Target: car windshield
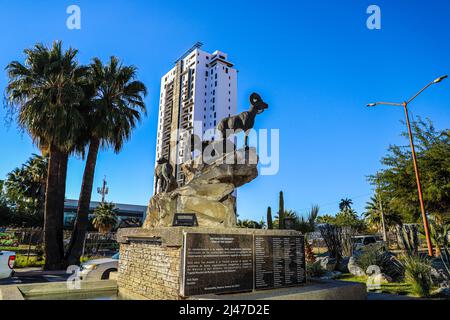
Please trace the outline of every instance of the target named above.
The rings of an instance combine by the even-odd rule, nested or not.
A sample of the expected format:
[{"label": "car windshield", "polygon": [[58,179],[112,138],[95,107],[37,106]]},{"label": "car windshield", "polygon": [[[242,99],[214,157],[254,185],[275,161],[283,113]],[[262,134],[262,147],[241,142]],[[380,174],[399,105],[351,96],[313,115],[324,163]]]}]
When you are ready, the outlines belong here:
[{"label": "car windshield", "polygon": [[118,252],[112,256],[112,259],[119,260],[119,252]]}]

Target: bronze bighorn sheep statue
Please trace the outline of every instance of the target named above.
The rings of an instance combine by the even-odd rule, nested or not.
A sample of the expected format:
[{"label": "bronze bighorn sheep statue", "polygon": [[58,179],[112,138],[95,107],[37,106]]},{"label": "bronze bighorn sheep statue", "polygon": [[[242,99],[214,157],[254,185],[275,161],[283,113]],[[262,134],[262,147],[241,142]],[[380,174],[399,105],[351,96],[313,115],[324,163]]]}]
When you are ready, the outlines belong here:
[{"label": "bronze bighorn sheep statue", "polygon": [[216,129],[222,134],[222,139],[227,139],[231,130],[234,134],[239,131],[244,131],[245,135],[245,147],[248,147],[248,135],[250,131],[254,126],[255,119],[256,115],[261,113],[268,108],[268,104],[264,102],[260,96],[256,93],[252,93],[250,96],[250,102],[251,106],[249,110],[241,113],[237,115],[228,117],[221,120]]},{"label": "bronze bighorn sheep statue", "polygon": [[[157,162],[157,166],[155,168],[154,173],[155,177],[156,193],[163,192],[169,192],[176,188],[175,183],[176,185],[175,179],[172,174],[173,170],[172,166],[167,159],[163,158],[159,158]],[[158,182],[161,181],[161,184],[158,191]]]}]

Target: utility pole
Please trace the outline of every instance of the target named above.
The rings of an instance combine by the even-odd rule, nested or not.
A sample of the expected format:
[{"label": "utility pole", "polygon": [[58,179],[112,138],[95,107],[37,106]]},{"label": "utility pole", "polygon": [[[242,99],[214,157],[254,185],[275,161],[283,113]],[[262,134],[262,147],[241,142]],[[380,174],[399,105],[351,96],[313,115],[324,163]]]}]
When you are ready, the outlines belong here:
[{"label": "utility pole", "polygon": [[410,143],[413,162],[417,186],[421,212],[427,245],[428,253],[429,256],[433,256],[433,248],[430,236],[429,230],[429,226],[424,204],[422,188],[419,169],[417,163],[413,136],[411,128],[408,109],[408,105],[424,91],[429,87],[433,85],[439,83],[449,76],[445,75],[434,80],[424,87],[415,95],[410,99],[402,103],[383,102],[379,102],[373,103],[366,105],[369,107],[374,107],[378,105],[400,106],[404,108]]},{"label": "utility pole", "polygon": [[381,218],[382,228],[383,236],[383,240],[388,246],[387,229],[386,231],[385,217],[384,213],[382,200],[381,189],[379,181],[378,182],[378,190],[377,194],[379,203],[379,207]]},{"label": "utility pole", "polygon": [[102,185],[101,189],[99,186],[97,189],[97,193],[101,195],[101,202],[103,203],[105,202],[105,198],[109,191],[109,188],[107,186],[106,176],[104,176]]}]

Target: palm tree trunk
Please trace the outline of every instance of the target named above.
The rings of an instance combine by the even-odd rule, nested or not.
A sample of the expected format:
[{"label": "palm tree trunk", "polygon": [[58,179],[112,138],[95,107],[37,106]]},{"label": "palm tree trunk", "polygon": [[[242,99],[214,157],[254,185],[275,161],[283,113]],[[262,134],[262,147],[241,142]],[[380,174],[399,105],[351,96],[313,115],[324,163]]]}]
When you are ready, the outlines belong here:
[{"label": "palm tree trunk", "polygon": [[76,221],[75,222],[70,245],[66,255],[66,260],[69,265],[79,265],[84,241],[89,221],[88,218],[94,178],[95,169],[100,143],[99,139],[93,138],[90,143],[87,159],[85,167],[80,195],[78,204]]},{"label": "palm tree trunk", "polygon": [[63,225],[62,225],[64,210],[65,182],[65,175],[62,171],[67,168],[68,155],[63,153],[58,147],[51,145],[50,152],[47,177],[47,186],[45,202],[44,233],[45,263],[44,270],[56,270],[61,269],[63,260],[63,241],[62,237],[63,233]]}]

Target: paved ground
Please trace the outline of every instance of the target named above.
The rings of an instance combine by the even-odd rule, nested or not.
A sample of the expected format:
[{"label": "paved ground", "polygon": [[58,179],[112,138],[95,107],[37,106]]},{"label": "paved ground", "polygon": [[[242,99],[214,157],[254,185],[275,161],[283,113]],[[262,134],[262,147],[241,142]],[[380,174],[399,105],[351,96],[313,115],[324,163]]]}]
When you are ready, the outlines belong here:
[{"label": "paved ground", "polygon": [[35,283],[50,282],[65,281],[70,274],[66,274],[65,270],[59,271],[43,271],[39,268],[23,268],[21,269],[17,269],[12,277],[8,279],[4,279],[0,280],[0,285],[17,284]]},{"label": "paved ground", "polygon": [[[64,270],[60,271],[43,271],[39,268],[21,268],[23,269],[18,269],[12,277],[8,279],[4,279],[0,280],[0,285],[21,284],[32,283],[55,282],[66,281],[69,276]],[[396,295],[381,293],[376,293],[370,292],[367,296],[367,300],[417,300],[417,298],[410,297],[406,296]]]},{"label": "paved ground", "polygon": [[416,298],[407,296],[390,294],[380,293],[375,293],[369,292],[367,296],[367,300],[419,300],[419,298]]}]

